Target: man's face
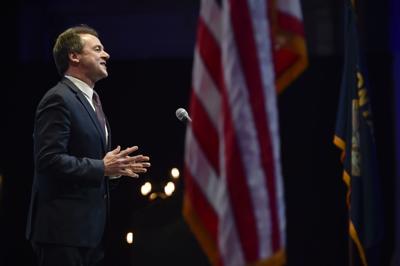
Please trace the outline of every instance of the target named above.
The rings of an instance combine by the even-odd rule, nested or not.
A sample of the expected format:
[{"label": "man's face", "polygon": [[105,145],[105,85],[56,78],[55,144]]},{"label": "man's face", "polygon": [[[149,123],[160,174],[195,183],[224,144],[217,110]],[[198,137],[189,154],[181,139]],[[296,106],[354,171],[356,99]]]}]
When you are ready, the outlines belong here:
[{"label": "man's face", "polygon": [[106,65],[106,61],[110,58],[109,54],[105,52],[104,48],[99,39],[95,36],[88,34],[80,34],[83,45],[83,51],[79,54],[80,60],[79,59],[81,69],[84,75],[90,80],[94,83],[101,79],[102,79],[108,76],[107,68]]}]

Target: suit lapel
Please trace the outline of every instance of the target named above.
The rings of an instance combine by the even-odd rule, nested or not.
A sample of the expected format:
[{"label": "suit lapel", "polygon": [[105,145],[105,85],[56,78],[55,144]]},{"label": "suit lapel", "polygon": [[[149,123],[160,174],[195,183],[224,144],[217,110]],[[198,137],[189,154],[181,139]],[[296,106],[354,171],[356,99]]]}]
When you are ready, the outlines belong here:
[{"label": "suit lapel", "polygon": [[101,128],[100,122],[99,122],[96,114],[92,107],[86,98],[83,94],[69,79],[65,78],[62,81],[76,93],[76,96],[88,113],[97,130],[100,135],[101,140],[103,149],[106,153],[107,149],[105,138],[105,130]]}]

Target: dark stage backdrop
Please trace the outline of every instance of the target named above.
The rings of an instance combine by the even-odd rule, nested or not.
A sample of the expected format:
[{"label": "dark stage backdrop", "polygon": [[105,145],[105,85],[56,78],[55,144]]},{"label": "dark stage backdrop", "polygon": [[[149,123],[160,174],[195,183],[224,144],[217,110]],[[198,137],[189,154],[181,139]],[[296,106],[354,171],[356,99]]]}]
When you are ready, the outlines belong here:
[{"label": "dark stage backdrop", "polygon": [[[111,123],[114,145],[139,145],[142,152],[152,157],[152,169],[140,179],[124,178],[119,186],[112,194],[110,259],[113,265],[209,265],[181,215],[182,180],[177,183],[177,192],[170,198],[151,202],[140,196],[140,187],[148,178],[161,184],[166,181],[171,167],[182,168],[185,128],[175,117],[174,112],[179,107],[187,108],[191,89],[191,67],[197,15],[199,2],[183,0],[166,1],[117,1],[111,6],[105,1],[39,1],[19,1],[10,6],[0,20],[4,26],[1,44],[3,55],[2,85],[0,91],[1,138],[0,169],[4,177],[0,194],[0,265],[35,265],[33,255],[24,233],[32,179],[32,128],[35,108],[43,94],[59,80],[51,56],[51,47],[56,34],[68,26],[84,22],[98,29],[103,43],[110,54],[109,77],[97,84],[104,107]],[[279,97],[280,125],[282,145],[282,160],[287,206],[288,266],[347,266],[347,220],[345,200],[345,187],[341,178],[342,171],[338,151],[332,143],[334,131],[343,60],[342,55],[342,2],[312,0],[303,2],[307,42],[310,55],[310,64],[306,72]],[[364,25],[370,81],[373,90],[372,99],[381,174],[384,189],[387,238],[385,242],[386,252],[382,266],[387,265],[393,246],[393,205],[394,149],[391,60],[387,45],[387,5],[366,1],[363,8],[365,16]],[[125,244],[125,236],[128,231],[134,231],[134,245]]]}]

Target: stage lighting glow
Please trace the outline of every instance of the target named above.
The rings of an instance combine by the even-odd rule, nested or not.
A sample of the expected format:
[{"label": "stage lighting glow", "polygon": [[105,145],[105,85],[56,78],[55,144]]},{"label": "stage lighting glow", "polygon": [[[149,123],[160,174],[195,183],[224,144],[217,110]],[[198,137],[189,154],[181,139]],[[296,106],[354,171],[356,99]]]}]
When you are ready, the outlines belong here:
[{"label": "stage lighting glow", "polygon": [[152,190],[152,186],[150,182],[147,182],[141,186],[141,194],[144,196],[148,195],[151,191]]},{"label": "stage lighting glow", "polygon": [[157,193],[154,192],[150,194],[149,198],[150,200],[154,200],[158,197]]},{"label": "stage lighting glow", "polygon": [[128,244],[133,244],[133,233],[132,232],[128,232],[126,236],[126,240]]},{"label": "stage lighting glow", "polygon": [[171,194],[174,192],[175,188],[175,186],[173,182],[168,182],[164,188],[164,191],[167,196],[173,195]]},{"label": "stage lighting glow", "polygon": [[179,178],[180,176],[180,171],[176,168],[172,168],[171,171],[171,176],[175,179]]}]

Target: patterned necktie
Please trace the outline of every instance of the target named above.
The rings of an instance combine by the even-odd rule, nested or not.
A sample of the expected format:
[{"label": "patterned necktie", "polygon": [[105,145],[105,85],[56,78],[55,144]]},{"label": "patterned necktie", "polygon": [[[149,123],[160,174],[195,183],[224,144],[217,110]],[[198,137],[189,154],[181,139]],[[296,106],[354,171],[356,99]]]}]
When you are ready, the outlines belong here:
[{"label": "patterned necktie", "polygon": [[105,131],[105,116],[103,111],[102,108],[99,96],[96,92],[95,90],[93,93],[92,101],[94,105],[96,114],[102,129],[104,133]]}]

